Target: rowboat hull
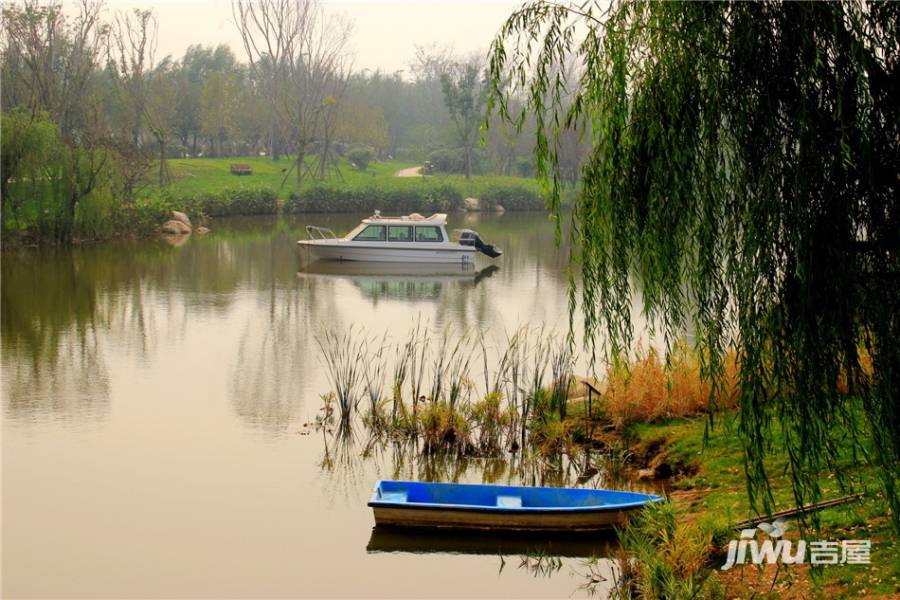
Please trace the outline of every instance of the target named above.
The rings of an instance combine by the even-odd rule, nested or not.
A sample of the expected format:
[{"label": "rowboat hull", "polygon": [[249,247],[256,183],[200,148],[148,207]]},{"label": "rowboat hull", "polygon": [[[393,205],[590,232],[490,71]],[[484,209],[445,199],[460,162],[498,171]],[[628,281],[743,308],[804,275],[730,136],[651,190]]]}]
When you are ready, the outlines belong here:
[{"label": "rowboat hull", "polygon": [[482,512],[470,510],[436,509],[373,508],[376,525],[380,527],[396,527],[483,530],[521,531],[534,532],[587,532],[607,530],[624,524],[630,511],[621,510],[611,511],[599,511],[570,514],[534,513],[512,514],[486,511]]},{"label": "rowboat hull", "polygon": [[458,244],[446,243],[427,244],[423,243],[402,244],[396,243],[377,243],[365,244],[342,240],[302,240],[298,242],[300,247],[309,251],[311,258],[324,260],[359,261],[394,263],[412,263],[455,264],[460,265],[474,263],[475,248]]},{"label": "rowboat hull", "polygon": [[449,484],[415,482],[379,481],[368,504],[373,510],[376,526],[415,528],[577,533],[607,530],[625,523],[629,515],[649,503],[661,500],[658,496],[631,492],[579,489]]}]

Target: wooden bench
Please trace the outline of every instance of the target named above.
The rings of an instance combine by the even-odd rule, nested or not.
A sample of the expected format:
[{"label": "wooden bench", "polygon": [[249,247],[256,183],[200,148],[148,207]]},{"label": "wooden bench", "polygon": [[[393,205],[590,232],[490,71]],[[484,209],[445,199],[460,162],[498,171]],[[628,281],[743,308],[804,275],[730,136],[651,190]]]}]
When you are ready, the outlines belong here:
[{"label": "wooden bench", "polygon": [[231,174],[240,176],[243,175],[252,175],[252,169],[249,165],[245,164],[230,164],[230,170]]}]

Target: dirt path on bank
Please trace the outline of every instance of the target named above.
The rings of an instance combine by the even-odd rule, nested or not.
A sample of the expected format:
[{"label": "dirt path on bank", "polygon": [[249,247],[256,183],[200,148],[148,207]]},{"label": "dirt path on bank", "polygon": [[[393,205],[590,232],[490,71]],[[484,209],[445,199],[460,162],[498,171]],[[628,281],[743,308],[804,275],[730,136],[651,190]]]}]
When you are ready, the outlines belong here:
[{"label": "dirt path on bank", "polygon": [[413,167],[402,169],[393,174],[397,177],[416,177],[421,176],[421,171],[422,167]]}]

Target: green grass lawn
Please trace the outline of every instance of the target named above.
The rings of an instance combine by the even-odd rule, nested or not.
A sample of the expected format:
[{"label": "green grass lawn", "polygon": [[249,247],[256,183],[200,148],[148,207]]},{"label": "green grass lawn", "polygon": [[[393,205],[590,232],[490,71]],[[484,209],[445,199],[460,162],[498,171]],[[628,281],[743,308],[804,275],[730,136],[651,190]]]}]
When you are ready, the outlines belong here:
[{"label": "green grass lawn", "polygon": [[[295,172],[291,171],[292,159],[284,158],[276,161],[263,157],[231,157],[227,158],[204,158],[170,159],[168,163],[172,180],[166,189],[177,194],[217,193],[226,190],[267,187],[275,191],[279,198],[287,198],[290,193],[298,189]],[[345,159],[339,159],[338,171],[330,170],[322,183],[313,177],[306,176],[302,184],[304,188],[323,183],[329,185],[344,185],[352,187],[377,187],[383,189],[412,188],[420,187],[427,180],[431,183],[447,183],[459,190],[466,196],[476,196],[488,185],[525,186],[536,190],[540,187],[534,179],[517,177],[476,175],[470,181],[461,175],[436,175],[425,177],[396,177],[395,173],[401,169],[418,166],[414,163],[399,161],[372,162],[364,172],[354,168]],[[151,197],[159,193],[160,187],[152,178],[158,169],[152,167],[147,182],[139,194],[145,197]],[[253,170],[253,175],[239,176],[230,174],[230,164],[248,164]]]},{"label": "green grass lawn", "polygon": [[[743,467],[741,445],[733,425],[726,416],[721,418],[711,434],[708,445],[704,448],[703,435],[706,420],[702,418],[633,426],[629,433],[640,445],[662,439],[672,461],[696,465],[696,474],[675,478],[672,482],[671,495],[680,518],[696,521],[709,520],[723,524],[735,523],[751,516]],[[802,534],[808,540],[870,539],[872,543],[871,565],[828,565],[811,574],[807,565],[782,567],[780,576],[800,578],[794,585],[793,594],[804,588],[826,597],[889,596],[900,593],[900,560],[896,560],[900,547],[892,527],[876,470],[871,467],[857,467],[851,474],[855,480],[854,491],[864,492],[863,500],[820,511],[820,531],[808,530]],[[783,460],[771,459],[768,464],[777,511],[795,507],[789,477],[785,474]],[[833,473],[822,473],[823,501],[844,495]],[[771,582],[773,572],[760,573],[754,566],[745,566],[741,581],[747,582],[756,577]],[[799,536],[799,528],[794,524],[791,536]]]}]

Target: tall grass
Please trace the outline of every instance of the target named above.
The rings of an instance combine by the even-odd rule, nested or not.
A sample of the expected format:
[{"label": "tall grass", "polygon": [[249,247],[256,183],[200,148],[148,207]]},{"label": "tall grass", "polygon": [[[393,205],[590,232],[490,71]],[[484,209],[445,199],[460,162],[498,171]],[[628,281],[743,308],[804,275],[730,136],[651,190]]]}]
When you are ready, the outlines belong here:
[{"label": "tall grass", "polygon": [[326,329],[314,336],[319,347],[327,376],[332,386],[338,405],[342,422],[348,421],[356,410],[360,397],[358,387],[365,363],[365,337],[358,335],[352,326],[346,333],[339,334]]},{"label": "tall grass", "polygon": [[616,581],[612,596],[621,599],[635,598],[685,600],[707,596],[710,591],[705,584],[711,571],[710,558],[714,528],[706,523],[684,523],[677,518],[673,504],[668,502],[650,504],[637,515],[619,535],[621,544]]},{"label": "tall grass", "polygon": [[373,427],[381,427],[384,423],[384,416],[381,409],[383,400],[382,395],[386,365],[387,338],[386,333],[380,340],[373,340],[371,346],[367,341],[364,351],[365,358],[363,375],[364,389],[369,401],[369,418]]},{"label": "tall grass", "polygon": [[[692,416],[707,413],[712,390],[710,384],[701,377],[700,364],[697,356],[686,343],[678,342],[665,359],[653,348],[645,350],[639,345],[631,360],[620,365],[612,365],[607,368],[602,403],[604,416],[618,429],[637,422],[653,422],[671,418]],[[737,405],[737,366],[735,357],[731,355],[725,364],[724,391],[717,393],[714,399],[719,409],[731,409]]]},{"label": "tall grass", "polygon": [[409,354],[409,339],[403,346],[398,345],[394,354],[398,357],[394,364],[392,372],[392,384],[391,388],[392,394],[392,422],[396,422],[400,416],[403,409],[402,394],[402,390],[408,375],[408,363],[405,359]]}]

